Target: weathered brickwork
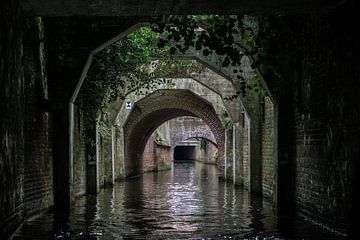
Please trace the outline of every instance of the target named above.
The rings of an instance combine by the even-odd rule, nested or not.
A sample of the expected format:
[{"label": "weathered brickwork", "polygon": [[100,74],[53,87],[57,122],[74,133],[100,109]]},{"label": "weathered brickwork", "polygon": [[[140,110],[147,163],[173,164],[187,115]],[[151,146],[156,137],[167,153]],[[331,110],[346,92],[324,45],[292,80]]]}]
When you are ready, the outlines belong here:
[{"label": "weathered brickwork", "polygon": [[99,157],[99,176],[100,186],[108,185],[109,184],[113,184],[112,167],[112,144],[111,135],[103,135],[105,136],[100,136],[99,149],[100,152]]},{"label": "weathered brickwork", "polygon": [[86,167],[87,161],[86,151],[85,138],[84,117],[82,108],[80,102],[80,106],[75,104],[74,111],[74,157],[72,169],[73,175],[72,198],[86,193],[86,177],[87,171]]},{"label": "weathered brickwork", "polygon": [[192,138],[202,138],[206,139],[216,145],[216,140],[211,130],[202,120],[198,118],[188,117],[180,117],[170,121],[171,129],[171,147],[173,148],[178,144],[183,141]]},{"label": "weathered brickwork", "polygon": [[143,170],[144,172],[155,171],[159,171],[171,168],[172,161],[171,152],[171,146],[157,143],[155,140],[154,132],[148,140],[143,154]]},{"label": "weathered brickwork", "polygon": [[115,174],[115,180],[122,179],[124,178],[124,161],[123,163],[124,155],[123,150],[124,145],[123,140],[123,133],[122,129],[116,126],[115,129],[115,154],[114,152],[115,162],[114,166],[115,168],[114,172]]},{"label": "weathered brickwork", "polygon": [[143,171],[145,172],[150,171],[154,171],[156,167],[156,163],[155,148],[156,143],[155,142],[154,137],[155,136],[151,135],[148,140],[143,154]]},{"label": "weathered brickwork", "polygon": [[300,28],[304,35],[304,39],[313,39],[304,43],[304,59],[302,65],[302,74],[296,90],[295,111],[295,135],[296,147],[295,151],[296,163],[296,190],[295,195],[298,210],[307,216],[345,232],[348,230],[351,207],[351,195],[355,162],[359,160],[360,132],[359,126],[360,112],[360,106],[357,102],[360,93],[358,88],[359,74],[359,40],[352,27],[353,17],[351,13],[341,14],[341,10],[337,13],[331,14],[320,17],[308,16]]},{"label": "weathered brickwork", "polygon": [[154,170],[159,171],[169,169],[171,169],[172,163],[171,151],[171,147],[170,146],[156,143],[155,146],[155,148],[156,164],[157,162],[156,169]]},{"label": "weathered brickwork", "polygon": [[248,189],[249,189],[250,185],[249,168],[249,156],[248,151],[249,153],[249,147],[248,145],[249,141],[248,137],[249,123],[247,115],[244,112],[243,116],[243,120],[242,125],[243,129],[242,133],[243,141],[243,146],[242,144],[243,152],[242,150],[243,156],[242,154],[243,160],[243,172],[244,180],[243,178],[244,187]]},{"label": "weathered brickwork", "polygon": [[25,159],[24,192],[24,199],[25,217],[28,219],[38,215],[53,206],[54,202],[53,195],[53,178],[52,125],[52,115],[46,107],[40,103],[48,98],[47,85],[46,73],[43,71],[45,62],[43,44],[42,23],[40,18],[24,19],[24,47],[25,77],[25,127]]},{"label": "weathered brickwork", "polygon": [[1,239],[9,237],[21,224],[23,220],[23,195],[24,163],[24,116],[25,112],[24,105],[24,92],[23,47],[23,41],[22,22],[20,16],[20,10],[18,5],[18,1],[5,0],[0,2],[0,75],[0,148],[1,150],[0,161],[0,233]]},{"label": "weathered brickwork", "polygon": [[263,195],[273,198],[274,183],[275,185],[274,178],[275,171],[274,148],[274,106],[269,97],[265,97],[263,103],[263,109],[261,136],[262,144],[261,148],[262,154],[262,187]]},{"label": "weathered brickwork", "polygon": [[207,139],[203,139],[207,142],[206,145],[205,149],[201,149],[199,145],[197,148],[197,160],[209,164],[217,164],[218,151],[217,146],[215,146],[212,142],[208,142],[208,140]]},{"label": "weathered brickwork", "polygon": [[181,116],[196,116],[203,119],[206,124],[212,129],[219,147],[219,164],[220,172],[223,167],[224,145],[224,131],[221,122],[216,113],[210,104],[188,90],[176,90],[171,89],[167,90],[158,90],[136,103],[133,108],[131,113],[124,126],[125,146],[125,162],[126,176],[138,175],[141,171],[140,159],[142,159],[142,154],[145,147],[146,141],[152,132],[160,125],[164,122],[173,118]]},{"label": "weathered brickwork", "polygon": [[226,153],[225,151],[226,159],[226,180],[233,181],[233,177],[234,173],[233,168],[234,164],[233,163],[233,126],[228,126],[226,130],[226,143],[225,141],[226,147]]}]

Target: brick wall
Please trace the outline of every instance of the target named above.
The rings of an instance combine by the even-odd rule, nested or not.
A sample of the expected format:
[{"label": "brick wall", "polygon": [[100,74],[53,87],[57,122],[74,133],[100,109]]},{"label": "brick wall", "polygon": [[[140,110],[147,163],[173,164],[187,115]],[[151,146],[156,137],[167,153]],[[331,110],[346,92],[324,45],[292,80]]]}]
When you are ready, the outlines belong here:
[{"label": "brick wall", "polygon": [[0,233],[1,239],[9,237],[23,221],[23,196],[24,162],[24,113],[24,93],[23,58],[22,23],[18,1],[5,0],[0,2],[0,75],[0,147],[1,149],[0,162]]},{"label": "brick wall", "polygon": [[87,165],[86,167],[87,161],[85,137],[84,115],[79,99],[74,106],[74,155],[73,166],[72,166],[74,174],[73,177],[72,196],[75,197],[86,193]]},{"label": "brick wall", "polygon": [[303,29],[304,39],[312,39],[312,41],[304,41],[304,57],[302,65],[302,73],[297,88],[294,112],[295,119],[296,163],[296,201],[299,211],[306,215],[336,228],[347,231],[351,205],[352,175],[354,163],[359,159],[360,134],[359,127],[360,111],[358,102],[359,92],[358,84],[359,78],[359,44],[352,27],[351,12],[347,12],[344,16],[340,11],[324,16],[308,16],[304,22]]},{"label": "brick wall", "polygon": [[52,115],[42,102],[48,98],[46,73],[44,64],[46,60],[43,47],[42,22],[40,18],[24,19],[24,46],[25,78],[24,84],[26,90],[25,95],[25,155],[24,195],[25,217],[30,218],[39,214],[53,205],[54,201],[53,196],[53,177],[52,124]]},{"label": "brick wall", "polygon": [[262,190],[264,195],[269,197],[273,197],[274,177],[275,172],[274,151],[274,106],[269,97],[265,97],[263,103],[263,112],[261,128],[261,140],[262,144],[261,148],[262,154]]},{"label": "brick wall", "polygon": [[244,187],[248,189],[249,189],[250,184],[249,186],[250,181],[249,176],[249,159],[248,155],[249,149],[248,142],[249,144],[248,134],[248,130],[249,124],[248,119],[246,114],[244,114],[243,117],[243,129],[242,133],[243,141],[243,147],[242,145],[243,151],[242,150],[243,156],[243,172],[244,180],[243,178]]},{"label": "brick wall", "polygon": [[155,149],[156,158],[157,166],[157,171],[166,170],[166,169],[170,169],[172,165],[171,146],[159,144],[156,144]]},{"label": "brick wall", "polygon": [[123,140],[123,136],[122,129],[118,127],[115,127],[115,136],[116,134],[115,143],[115,179],[123,179],[124,177],[124,166],[123,161],[124,157],[123,148],[124,145]]},{"label": "brick wall", "polygon": [[216,140],[213,133],[212,133],[210,128],[204,122],[204,121],[198,118],[192,117],[180,117],[170,121],[171,127],[171,137],[170,135],[171,141],[171,145],[173,149],[177,145],[181,142],[190,138],[204,138],[216,143]]},{"label": "brick wall", "polygon": [[156,167],[156,163],[155,148],[155,144],[154,137],[155,136],[151,135],[148,140],[143,154],[143,171],[154,171]]},{"label": "brick wall", "polygon": [[206,124],[212,129],[218,144],[219,150],[219,159],[218,164],[220,172],[223,172],[224,132],[221,122],[211,105],[199,97],[188,90],[182,90],[169,89],[165,90],[158,90],[139,101],[135,104],[124,126],[125,146],[125,153],[126,175],[129,176],[139,174],[140,168],[140,161],[138,152],[145,148],[146,140],[155,127],[168,120],[181,116],[197,116],[203,119]]},{"label": "brick wall", "polygon": [[159,171],[171,168],[172,162],[171,150],[171,146],[167,145],[160,144],[155,141],[154,133],[153,133],[148,140],[143,154],[143,170],[144,172],[155,171]]},{"label": "brick wall", "polygon": [[100,136],[99,149],[100,154],[99,155],[100,159],[98,159],[99,163],[99,181],[101,186],[114,183],[113,182],[112,175],[112,142],[111,135],[108,135],[111,133],[111,129],[108,129],[109,133]]},{"label": "brick wall", "polygon": [[225,155],[226,157],[226,180],[228,180],[232,181],[233,179],[233,139],[233,126],[232,126],[230,127],[229,127],[225,130],[226,134],[226,143],[225,141],[226,147]]}]

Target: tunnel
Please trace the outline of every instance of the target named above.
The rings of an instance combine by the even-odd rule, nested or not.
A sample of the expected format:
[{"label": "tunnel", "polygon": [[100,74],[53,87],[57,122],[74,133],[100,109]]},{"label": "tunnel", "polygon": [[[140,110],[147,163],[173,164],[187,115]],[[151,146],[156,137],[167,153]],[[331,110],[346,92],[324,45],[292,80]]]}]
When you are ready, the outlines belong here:
[{"label": "tunnel", "polygon": [[175,163],[177,161],[179,162],[189,160],[196,160],[196,146],[176,146],[174,149],[174,159]]},{"label": "tunnel", "polygon": [[[275,228],[290,238],[302,231],[303,227],[287,225],[298,220],[295,215],[325,228],[318,228],[318,239],[355,239],[358,234],[358,217],[360,122],[359,92],[358,88],[360,63],[359,35],[353,23],[359,22],[359,3],[354,0],[333,0],[255,1],[187,1],[92,1],[91,5],[83,1],[67,1],[5,0],[0,2],[0,66],[1,90],[0,97],[0,239],[21,239],[22,227],[29,234],[37,234],[35,230],[47,225],[54,215],[48,215],[51,209],[69,216],[87,215],[88,219],[77,219],[81,226],[68,226],[69,219],[56,219],[56,224],[65,223],[61,227],[85,228],[75,236],[110,234],[112,232],[91,232],[85,223],[105,222],[109,213],[118,213],[114,218],[131,215],[134,206],[141,210],[168,207],[169,219],[196,216],[207,224],[215,219],[228,226],[237,226],[221,237],[231,235],[240,230],[260,226],[259,233],[269,234]],[[76,96],[98,52],[134,30],[137,24],[147,24],[154,18],[166,19],[172,14],[216,14],[254,18],[256,31],[250,32],[246,29],[238,35],[249,35],[249,41],[242,42],[228,34],[219,35],[215,44],[194,47],[190,57],[200,58],[229,81],[237,96],[232,96],[221,81],[216,81],[208,74],[202,74],[202,79],[214,81],[225,100],[238,99],[242,105],[236,109],[237,120],[222,125],[222,114],[215,113],[209,103],[192,93],[181,91],[158,91],[142,102],[133,105],[132,112],[125,126],[112,121],[112,116],[101,111],[92,117],[90,136],[84,126],[89,119],[85,119],[83,95]],[[216,136],[219,153],[216,169],[208,166],[189,168],[163,174],[146,175],[141,168],[141,160],[146,140],[161,123],[177,116],[196,116],[205,120]],[[135,218],[130,224],[115,228],[109,223],[109,229],[116,231],[131,229],[147,235],[158,233],[156,219],[165,220],[149,210],[141,220]],[[197,229],[187,221],[177,225],[175,221],[164,221],[164,226],[184,232]],[[104,186],[107,180],[115,183],[114,175],[139,178],[120,186]],[[246,68],[230,65],[228,59],[241,49]],[[234,23],[230,21],[212,25],[222,33]],[[194,202],[218,207],[217,211],[204,214],[202,206]],[[260,199],[249,197],[240,188],[253,190],[254,186]],[[186,205],[182,200],[207,192],[211,195],[200,197]],[[210,238],[218,236],[209,225],[202,233]],[[96,212],[98,198],[104,199],[102,216]],[[203,27],[198,29],[204,44],[210,40]],[[291,216],[287,219],[270,213],[273,208]],[[249,113],[249,126],[244,125],[240,112]],[[94,193],[99,195],[89,196],[89,179],[93,179]],[[250,239],[267,238],[247,232],[242,234]],[[165,195],[149,185],[169,188]],[[239,212],[252,217],[243,225]],[[320,235],[320,229],[329,230],[337,236]],[[197,175],[204,178],[204,185],[195,185]],[[125,160],[120,161],[114,151],[123,151]],[[188,156],[192,150],[186,148],[176,152]],[[213,55],[209,53],[212,46],[221,46]],[[262,220],[279,219],[274,226]],[[245,88],[259,91],[240,95]],[[41,235],[37,239],[54,238],[54,228],[47,238]],[[172,178],[178,173],[186,177],[179,180]],[[108,124],[108,129],[98,125],[99,121]],[[41,219],[35,227],[32,219]],[[229,55],[215,55],[230,50]],[[175,191],[179,185],[185,187],[179,192]],[[243,86],[246,81],[252,82],[252,86]],[[93,150],[101,144],[105,149]],[[312,237],[305,232],[302,238]],[[99,158],[106,159],[99,166]],[[223,215],[226,211],[232,213],[227,217]],[[25,229],[33,223],[33,229]],[[240,71],[245,76],[236,76]]]},{"label": "tunnel", "polygon": [[135,176],[141,173],[143,154],[145,148],[146,142],[155,129],[163,123],[171,119],[182,116],[195,116],[202,119],[210,128],[214,134],[219,150],[219,156],[218,167],[221,175],[223,174],[224,154],[224,128],[221,121],[215,111],[211,104],[204,99],[189,90],[167,89],[161,89],[154,92],[136,103],[131,112],[124,125],[124,137],[125,173],[127,177]]}]

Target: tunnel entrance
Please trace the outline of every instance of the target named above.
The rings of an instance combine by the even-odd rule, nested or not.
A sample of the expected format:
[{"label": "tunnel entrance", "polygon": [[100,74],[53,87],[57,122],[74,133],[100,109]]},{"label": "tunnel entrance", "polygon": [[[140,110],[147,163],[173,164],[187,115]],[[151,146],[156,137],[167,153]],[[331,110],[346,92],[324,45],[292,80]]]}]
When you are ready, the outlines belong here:
[{"label": "tunnel entrance", "polygon": [[176,146],[174,149],[174,161],[178,161],[176,162],[183,161],[190,161],[188,160],[194,161],[196,158],[196,147],[194,146]]}]

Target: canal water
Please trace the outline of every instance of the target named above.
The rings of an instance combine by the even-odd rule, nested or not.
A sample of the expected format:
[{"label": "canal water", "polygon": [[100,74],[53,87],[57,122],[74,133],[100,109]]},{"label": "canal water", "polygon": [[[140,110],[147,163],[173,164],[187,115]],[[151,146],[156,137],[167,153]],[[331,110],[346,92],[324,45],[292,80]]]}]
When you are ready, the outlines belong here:
[{"label": "canal water", "polygon": [[23,227],[23,239],[99,239],[103,240],[122,239],[249,239],[260,240],[267,239],[271,240],[282,239],[345,239],[299,218],[277,215],[270,202],[255,196],[251,196],[245,191],[228,183],[218,181],[216,166],[195,162],[191,163],[175,163],[172,170],[146,174],[140,178],[117,183],[113,188],[102,189],[97,196],[85,196],[78,199],[70,212],[58,212],[46,214]]}]

